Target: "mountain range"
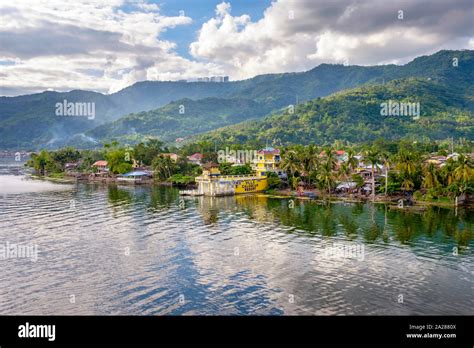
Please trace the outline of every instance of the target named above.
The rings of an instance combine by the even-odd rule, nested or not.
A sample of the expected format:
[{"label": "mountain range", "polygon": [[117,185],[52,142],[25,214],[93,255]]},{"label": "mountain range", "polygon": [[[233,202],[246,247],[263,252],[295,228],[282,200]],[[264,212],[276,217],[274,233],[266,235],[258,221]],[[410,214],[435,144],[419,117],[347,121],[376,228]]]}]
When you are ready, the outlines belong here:
[{"label": "mountain range", "polygon": [[[95,147],[113,139],[132,144],[147,136],[157,137],[166,142],[174,142],[176,138],[203,139],[221,142],[246,142],[283,144],[292,142],[309,143],[324,143],[339,139],[356,142],[382,137],[392,138],[413,137],[443,138],[452,136],[474,139],[473,112],[474,106],[474,50],[448,51],[444,50],[428,56],[419,57],[404,65],[354,66],[323,64],[305,72],[262,75],[246,80],[223,83],[146,81],[136,83],[116,93],[108,95],[89,91],[47,92],[14,97],[0,97],[0,149],[25,149],[54,148],[69,145],[85,148]],[[95,102],[95,118],[59,116],[55,115],[55,104],[65,100],[69,102]],[[420,117],[381,117],[380,105],[390,100],[397,102],[420,102]],[[295,105],[294,110],[288,105]]]}]

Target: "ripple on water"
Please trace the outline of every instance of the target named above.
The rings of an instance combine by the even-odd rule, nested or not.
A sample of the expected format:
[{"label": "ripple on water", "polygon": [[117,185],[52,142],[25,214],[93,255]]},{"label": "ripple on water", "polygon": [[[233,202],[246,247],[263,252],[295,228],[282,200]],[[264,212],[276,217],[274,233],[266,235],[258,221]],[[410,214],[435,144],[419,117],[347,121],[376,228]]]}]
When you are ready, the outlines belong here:
[{"label": "ripple on water", "polygon": [[[472,228],[472,215],[464,215],[463,221],[447,212],[436,220],[438,231],[425,233],[419,219],[407,227],[407,219],[398,213],[387,214],[383,209],[345,205],[324,206],[308,204],[291,211],[285,203],[276,204],[274,200],[228,197],[213,199],[187,199],[185,209],[179,208],[177,191],[169,188],[120,188],[94,185],[59,185],[40,182],[41,189],[15,194],[0,195],[0,243],[20,243],[38,246],[38,260],[13,258],[0,261],[0,314],[129,314],[156,315],[229,314],[233,315],[262,314],[467,314],[474,305],[472,298],[472,240],[466,238],[458,256],[452,255],[452,247],[458,245],[460,232],[451,233],[453,223]],[[330,252],[341,245],[345,247],[363,246],[363,255],[337,257]],[[447,215],[451,228],[442,229]]]}]

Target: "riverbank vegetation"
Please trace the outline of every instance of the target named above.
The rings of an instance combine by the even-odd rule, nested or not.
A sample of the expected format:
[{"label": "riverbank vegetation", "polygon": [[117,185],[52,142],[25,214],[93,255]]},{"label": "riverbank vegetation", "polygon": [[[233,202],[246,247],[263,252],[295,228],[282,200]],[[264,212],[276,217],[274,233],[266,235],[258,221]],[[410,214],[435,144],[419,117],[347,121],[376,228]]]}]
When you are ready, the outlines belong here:
[{"label": "riverbank vegetation", "polygon": [[367,145],[347,146],[345,150],[335,150],[341,147],[323,147],[319,148],[313,145],[304,146],[296,145],[285,148],[282,154],[282,160],[280,167],[288,172],[288,182],[290,187],[296,191],[299,187],[319,190],[328,195],[341,193],[350,195],[354,193],[367,196],[373,200],[394,195],[411,196],[417,201],[438,202],[451,202],[457,197],[473,193],[474,179],[473,159],[472,148],[466,146],[458,147],[459,153],[450,148],[448,143],[390,142],[378,141]]},{"label": "riverbank vegetation", "polygon": [[[456,197],[464,197],[474,193],[473,143],[468,141],[457,142],[441,141],[434,142],[390,141],[378,140],[368,144],[352,144],[336,142],[331,145],[319,146],[314,144],[306,145],[291,145],[281,148],[281,158],[276,165],[288,175],[282,179],[272,172],[267,173],[269,189],[293,195],[303,195],[307,192],[323,196],[347,196],[375,200],[389,200],[395,197],[407,197],[411,200],[429,202],[452,204]],[[193,184],[195,177],[202,173],[201,164],[218,161],[216,145],[205,141],[186,144],[180,147],[168,147],[158,140],[151,138],[132,147],[121,145],[117,142],[105,144],[103,148],[95,150],[77,150],[69,147],[55,151],[42,151],[33,154],[27,165],[35,169],[37,174],[51,177],[88,175],[103,177],[112,177],[136,170],[148,171],[156,181],[185,186]],[[253,173],[252,163],[234,163],[228,162],[219,164],[221,175],[244,175]],[[107,162],[107,170],[94,164],[101,160]],[[236,145],[230,149],[249,149],[244,145]]]}]

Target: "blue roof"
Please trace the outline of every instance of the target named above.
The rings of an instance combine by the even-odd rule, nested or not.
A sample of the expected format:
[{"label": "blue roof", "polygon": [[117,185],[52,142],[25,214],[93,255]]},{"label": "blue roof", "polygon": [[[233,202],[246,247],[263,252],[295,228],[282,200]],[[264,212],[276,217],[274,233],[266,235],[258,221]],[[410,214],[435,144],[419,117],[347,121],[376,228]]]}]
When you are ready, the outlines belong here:
[{"label": "blue roof", "polygon": [[140,171],[134,171],[121,175],[125,177],[134,176],[149,176],[150,174],[146,172]]}]

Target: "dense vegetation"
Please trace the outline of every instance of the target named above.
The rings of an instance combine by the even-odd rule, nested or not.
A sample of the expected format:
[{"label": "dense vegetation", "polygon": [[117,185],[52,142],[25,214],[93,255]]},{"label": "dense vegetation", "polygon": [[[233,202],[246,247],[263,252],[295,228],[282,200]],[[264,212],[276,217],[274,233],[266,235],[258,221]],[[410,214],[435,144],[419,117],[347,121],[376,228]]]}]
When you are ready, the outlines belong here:
[{"label": "dense vegetation", "polygon": [[234,124],[246,120],[261,117],[270,111],[268,107],[249,99],[233,98],[235,99],[207,98],[196,101],[189,99],[182,99],[155,110],[128,115],[112,123],[101,126],[91,131],[87,134],[95,138],[108,139],[116,139],[133,143],[142,139],[144,134],[148,136],[159,136],[163,141],[172,142],[177,138],[205,132],[226,125]]},{"label": "dense vegetation", "polygon": [[[450,137],[474,139],[474,119],[472,115],[474,109],[468,89],[453,88],[440,81],[416,78],[409,78],[389,82],[384,85],[369,85],[338,93],[325,98],[319,98],[300,105],[295,110],[287,109],[258,121],[247,122],[237,125],[219,129],[202,136],[202,139],[219,143],[251,143],[259,146],[268,143],[278,146],[294,143],[310,144],[308,143],[329,144],[336,140],[341,140],[353,143],[372,141],[378,138],[391,139],[409,138],[414,139],[443,139]],[[381,116],[381,104],[390,101],[420,103],[420,117],[400,116]]]},{"label": "dense vegetation", "polygon": [[[73,91],[65,93],[49,92],[17,97],[0,97],[0,149],[27,149],[58,148],[69,144],[81,148],[100,147],[104,140],[119,139],[136,142],[140,141],[140,136],[154,135],[166,140],[175,137],[184,137],[245,120],[262,117],[271,110],[275,110],[297,102],[302,102],[366,84],[376,86],[396,79],[417,78],[432,79],[434,91],[424,90],[423,95],[409,94],[409,98],[431,94],[437,98],[437,86],[448,89],[461,99],[453,105],[442,103],[449,109],[444,111],[451,113],[451,106],[456,108],[455,113],[472,110],[474,83],[474,51],[441,51],[430,56],[420,57],[403,66],[392,65],[368,67],[323,64],[307,72],[264,75],[247,80],[227,83],[140,82],[111,95],[82,91]],[[54,114],[54,104],[65,99],[72,102],[96,102],[96,118],[92,120],[75,117],[59,117]],[[199,101],[183,115],[176,112],[176,101],[188,98]],[[355,116],[352,112],[364,114],[363,104],[351,108],[351,113],[339,121],[339,125],[347,121],[353,121]],[[135,113],[125,117],[124,122],[108,123],[130,113]],[[86,136],[87,130],[101,138]],[[458,67],[453,67],[453,58],[458,59]],[[351,124],[345,124],[346,133],[350,132]],[[343,108],[342,104],[334,103],[333,108]],[[448,134],[452,127],[443,133],[451,137],[458,134]],[[160,108],[146,114],[138,112]],[[335,112],[328,109],[328,116],[333,117]],[[235,112],[241,106],[245,112]],[[273,138],[271,131],[264,135]],[[403,132],[403,127],[392,130]],[[325,130],[324,123],[319,132]],[[377,133],[384,134],[383,128]],[[338,101],[348,102],[347,98]],[[166,108],[161,107],[171,102]],[[318,133],[318,137],[326,134]],[[331,129],[331,123],[326,127]]]},{"label": "dense vegetation", "polygon": [[[35,170],[38,175],[45,175],[51,177],[63,177],[67,169],[67,164],[78,164],[73,170],[74,173],[95,173],[98,169],[92,165],[99,160],[106,160],[111,175],[123,174],[131,171],[134,164],[152,169],[155,177],[158,181],[168,181],[179,184],[187,184],[193,182],[195,177],[202,172],[200,166],[188,162],[185,156],[192,155],[193,147],[185,147],[179,151],[180,155],[177,161],[172,160],[168,155],[170,149],[164,146],[161,141],[152,138],[132,146],[123,146],[116,142],[106,143],[102,149],[96,150],[77,150],[71,147],[55,150],[42,150],[31,155],[26,165]],[[194,145],[204,151],[204,145],[208,148],[208,144],[199,143]],[[177,150],[175,147],[170,150]]]},{"label": "dense vegetation", "polygon": [[[371,143],[350,145],[338,141],[329,146],[303,145],[293,145],[282,148],[282,160],[279,167],[288,174],[288,180],[282,181],[275,175],[269,175],[269,188],[276,189],[288,187],[294,190],[301,188],[318,190],[320,194],[329,195],[334,193],[337,185],[343,183],[351,183],[350,193],[361,193],[361,188],[368,183],[361,177],[359,169],[362,165],[372,172],[370,184],[373,200],[376,193],[387,195],[411,194],[418,200],[438,201],[445,198],[451,203],[453,198],[465,193],[474,194],[474,167],[472,153],[474,146],[473,141],[459,141],[455,143],[451,141],[390,141],[380,139]],[[28,164],[41,175],[58,176],[64,173],[66,164],[74,162],[79,164],[77,172],[90,173],[96,171],[92,165],[96,160],[106,158],[111,174],[122,174],[132,169],[132,163],[138,163],[153,170],[155,179],[162,182],[166,181],[181,185],[191,184],[202,171],[200,166],[190,163],[186,157],[196,151],[203,153],[203,162],[216,161],[217,155],[211,143],[203,141],[187,145],[179,149],[166,147],[159,140],[149,139],[132,147],[124,147],[115,142],[105,145],[103,149],[95,151],[88,150],[78,151],[72,148],[67,148],[55,151],[42,151],[33,155]],[[218,164],[223,175],[240,175],[253,173],[250,164],[236,166],[226,162]],[[433,155],[445,156],[454,151],[453,155],[447,159],[443,165],[432,161]],[[178,151],[179,157],[176,161],[169,156],[169,151]],[[344,159],[338,158],[335,150],[345,150]],[[242,144],[233,149],[244,148]]]},{"label": "dense vegetation", "polygon": [[[416,199],[434,200],[440,197],[448,197],[452,198],[467,193],[474,194],[474,164],[471,155],[473,148],[473,142],[468,142],[461,144],[455,148],[448,142],[416,142],[400,141],[394,142],[379,140],[370,144],[345,147],[347,158],[343,161],[338,161],[335,151],[340,144],[334,146],[318,147],[313,144],[307,146],[299,145],[292,145],[283,150],[281,167],[289,174],[288,183],[291,188],[296,189],[301,185],[306,188],[317,188],[322,192],[330,195],[340,183],[355,183],[355,191],[359,190],[365,183],[363,179],[358,173],[357,169],[362,163],[370,168],[372,180],[370,182],[373,200],[377,192],[385,195],[401,193],[414,195]],[[444,165],[437,165],[429,159],[434,155],[446,156],[452,150],[456,150],[460,153],[449,158]],[[375,180],[378,173],[379,179]]]}]

